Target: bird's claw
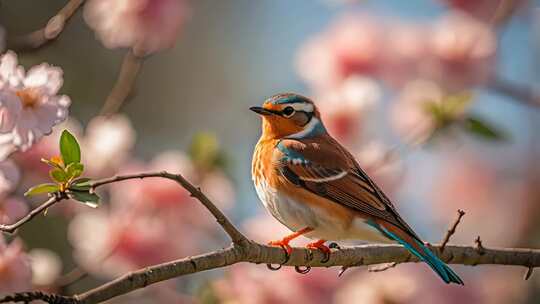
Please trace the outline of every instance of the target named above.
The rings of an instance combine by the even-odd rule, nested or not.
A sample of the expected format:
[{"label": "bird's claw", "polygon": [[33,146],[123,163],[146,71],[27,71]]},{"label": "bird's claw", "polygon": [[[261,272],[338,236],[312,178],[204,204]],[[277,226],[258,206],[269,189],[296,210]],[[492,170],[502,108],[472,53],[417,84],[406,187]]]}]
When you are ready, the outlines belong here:
[{"label": "bird's claw", "polygon": [[318,250],[322,252],[326,256],[319,262],[323,264],[328,262],[330,259],[331,252],[330,248],[325,245],[323,240],[307,244],[306,247],[307,249],[312,250]]},{"label": "bird's claw", "polygon": [[302,268],[302,266],[295,266],[295,271],[300,274],[306,274],[310,272],[311,268],[311,266],[305,266],[305,268]]},{"label": "bird's claw", "polygon": [[288,262],[290,258],[290,254],[292,253],[292,247],[287,244],[282,243],[278,241],[274,242],[270,242],[267,244],[274,246],[280,246],[283,250],[285,254],[285,258],[283,262],[277,266],[273,266],[272,264],[268,263],[267,266],[268,269],[274,271],[276,271],[282,268],[282,266]]}]

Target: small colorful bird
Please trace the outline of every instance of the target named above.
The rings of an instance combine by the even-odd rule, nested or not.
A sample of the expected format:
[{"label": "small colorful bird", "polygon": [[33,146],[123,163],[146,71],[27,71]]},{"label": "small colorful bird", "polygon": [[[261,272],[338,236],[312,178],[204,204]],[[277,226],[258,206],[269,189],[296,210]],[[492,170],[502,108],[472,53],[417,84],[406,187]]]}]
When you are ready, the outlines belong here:
[{"label": "small colorful bird", "polygon": [[265,101],[262,107],[250,107],[251,110],[262,116],[262,134],[255,148],[252,165],[252,176],[258,196],[268,211],[279,221],[294,232],[281,240],[270,242],[271,245],[281,246],[291,253],[290,241],[301,235],[317,240],[307,245],[307,248],[320,250],[329,254],[330,250],[324,243],[328,240],[350,240],[354,239],[377,242],[398,242],[421,260],[425,262],[447,283],[464,284],[460,277],[434,254],[400,216],[390,200],[362,169],[351,154],[333,138],[328,134],[321,120],[320,114],[312,101],[300,95],[287,93],[275,95]]}]

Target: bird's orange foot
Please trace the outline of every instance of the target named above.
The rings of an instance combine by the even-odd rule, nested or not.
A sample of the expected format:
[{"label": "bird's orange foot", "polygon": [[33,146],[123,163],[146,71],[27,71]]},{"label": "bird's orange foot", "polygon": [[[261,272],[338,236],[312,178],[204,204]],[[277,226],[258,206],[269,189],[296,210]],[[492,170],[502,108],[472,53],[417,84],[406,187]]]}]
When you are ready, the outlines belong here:
[{"label": "bird's orange foot", "polygon": [[285,254],[285,259],[281,264],[277,266],[273,266],[272,264],[267,264],[267,268],[274,271],[279,270],[282,266],[284,264],[288,261],[292,252],[292,248],[289,244],[290,240],[286,238],[283,239],[279,241],[272,241],[268,242],[268,245],[273,246],[279,246],[284,250]]},{"label": "bird's orange foot", "polygon": [[290,240],[289,240],[285,238],[286,239],[284,239],[277,241],[270,241],[268,244],[268,245],[273,246],[279,246],[282,248],[283,248],[287,255],[288,258],[292,252],[292,248],[289,244]]},{"label": "bird's orange foot", "polygon": [[329,261],[331,252],[331,249],[323,243],[327,242],[325,241],[327,240],[318,240],[320,241],[313,242],[306,245],[306,248],[313,250],[318,250],[324,253],[325,255],[325,257],[322,261],[321,259],[321,263],[325,263]]}]

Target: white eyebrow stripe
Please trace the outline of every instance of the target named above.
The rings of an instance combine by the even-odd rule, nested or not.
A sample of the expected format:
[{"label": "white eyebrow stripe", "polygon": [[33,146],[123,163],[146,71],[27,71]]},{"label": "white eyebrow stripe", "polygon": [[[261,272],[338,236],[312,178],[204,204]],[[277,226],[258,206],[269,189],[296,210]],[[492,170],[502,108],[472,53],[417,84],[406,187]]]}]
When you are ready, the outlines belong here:
[{"label": "white eyebrow stripe", "polygon": [[314,108],[312,104],[306,103],[290,103],[292,104],[287,104],[287,106],[290,106],[296,111],[313,112]]}]

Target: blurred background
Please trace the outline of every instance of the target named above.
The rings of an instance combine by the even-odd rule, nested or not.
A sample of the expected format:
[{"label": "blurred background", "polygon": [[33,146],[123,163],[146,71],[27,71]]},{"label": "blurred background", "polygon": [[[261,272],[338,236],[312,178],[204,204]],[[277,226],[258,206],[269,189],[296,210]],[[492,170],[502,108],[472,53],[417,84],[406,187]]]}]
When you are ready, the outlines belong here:
[{"label": "blurred background", "polygon": [[[359,161],[389,195],[403,216],[427,242],[439,243],[459,208],[467,212],[450,243],[472,244],[478,235],[485,246],[536,248],[539,244],[540,192],[540,94],[539,90],[540,2],[529,0],[456,0],[364,1],[342,0],[288,1],[89,0],[74,13],[56,40],[39,45],[27,34],[45,26],[69,1],[0,0],[0,51],[12,50],[27,71],[44,61],[63,70],[63,85],[59,92],[70,97],[69,116],[55,122],[53,132],[28,146],[20,147],[0,164],[1,181],[0,222],[13,222],[44,199],[21,196],[31,186],[49,180],[46,166],[38,160],[57,155],[60,130],[69,129],[80,141],[87,177],[102,178],[121,173],[168,170],[181,173],[200,186],[251,238],[263,242],[282,237],[288,231],[266,213],[251,184],[251,153],[260,133],[260,120],[247,109],[278,92],[295,92],[311,97],[320,108],[329,132],[353,152]],[[59,204],[21,228],[15,236],[0,235],[0,294],[37,288],[69,294],[87,290],[131,270],[224,247],[228,240],[204,209],[174,184],[160,179],[117,183],[100,192],[104,202],[95,210],[71,200]],[[366,266],[350,270],[338,279],[338,269],[314,269],[306,276],[287,269],[269,273],[264,265],[239,265],[164,282],[109,301],[115,303],[387,303],[538,303],[540,278],[535,275],[525,282],[523,267],[493,266],[452,266],[466,283],[465,287],[443,285],[426,265],[406,264],[381,272],[368,272]]]}]

